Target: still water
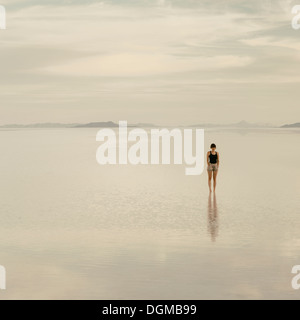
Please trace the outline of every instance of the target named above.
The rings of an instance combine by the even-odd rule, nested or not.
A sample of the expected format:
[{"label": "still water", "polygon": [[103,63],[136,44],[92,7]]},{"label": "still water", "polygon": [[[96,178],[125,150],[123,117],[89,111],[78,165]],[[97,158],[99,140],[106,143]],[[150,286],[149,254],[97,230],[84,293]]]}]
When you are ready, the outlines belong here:
[{"label": "still water", "polygon": [[205,130],[206,145],[216,142],[221,158],[217,194],[209,196],[206,172],[199,176],[185,176],[184,166],[101,166],[97,164],[95,157],[98,144],[95,140],[97,129],[28,129],[24,130],[0,130],[1,155],[0,160],[0,264],[7,268],[7,290],[0,290],[0,299],[279,299],[300,299],[300,291],[291,289],[292,267],[300,264],[300,169],[299,130],[272,129],[264,130]]}]

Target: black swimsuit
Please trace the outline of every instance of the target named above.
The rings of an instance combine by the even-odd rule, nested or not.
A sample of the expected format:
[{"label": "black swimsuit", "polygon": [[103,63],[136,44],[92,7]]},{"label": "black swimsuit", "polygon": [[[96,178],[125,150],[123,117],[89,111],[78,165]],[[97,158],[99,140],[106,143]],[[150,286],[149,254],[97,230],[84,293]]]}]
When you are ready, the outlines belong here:
[{"label": "black swimsuit", "polygon": [[217,151],[215,155],[213,155],[211,151],[209,157],[210,161],[210,164],[216,164],[218,159],[218,156]]}]

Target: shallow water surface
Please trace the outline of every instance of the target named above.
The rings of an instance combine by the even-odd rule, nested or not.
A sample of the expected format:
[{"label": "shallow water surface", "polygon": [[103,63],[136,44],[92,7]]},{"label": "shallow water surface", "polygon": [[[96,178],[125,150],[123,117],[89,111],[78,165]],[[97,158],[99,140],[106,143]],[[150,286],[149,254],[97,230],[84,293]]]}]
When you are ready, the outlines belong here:
[{"label": "shallow water surface", "polygon": [[299,143],[300,131],[279,129],[257,130],[206,130],[205,135],[206,144],[216,143],[221,156],[221,162],[217,192],[214,196],[208,193],[206,172],[197,177],[185,176],[184,166],[101,166],[97,164],[95,157],[98,144],[95,140],[97,129],[30,129],[24,130],[1,130],[0,183],[1,200],[0,207],[0,264],[7,268],[7,290],[0,291],[0,299],[232,299],[300,299],[300,292],[291,289],[292,267],[300,263],[300,197],[299,162],[300,156]]}]

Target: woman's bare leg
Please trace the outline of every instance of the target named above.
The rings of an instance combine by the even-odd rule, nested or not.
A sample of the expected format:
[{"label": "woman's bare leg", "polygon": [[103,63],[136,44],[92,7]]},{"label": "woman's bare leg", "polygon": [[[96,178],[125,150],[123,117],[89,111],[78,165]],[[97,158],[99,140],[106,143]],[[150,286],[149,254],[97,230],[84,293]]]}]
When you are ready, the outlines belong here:
[{"label": "woman's bare leg", "polygon": [[214,171],[213,174],[214,187],[214,191],[215,191],[217,183],[217,177],[218,171]]},{"label": "woman's bare leg", "polygon": [[212,175],[212,171],[208,171],[208,184],[210,192],[212,191],[211,184]]}]

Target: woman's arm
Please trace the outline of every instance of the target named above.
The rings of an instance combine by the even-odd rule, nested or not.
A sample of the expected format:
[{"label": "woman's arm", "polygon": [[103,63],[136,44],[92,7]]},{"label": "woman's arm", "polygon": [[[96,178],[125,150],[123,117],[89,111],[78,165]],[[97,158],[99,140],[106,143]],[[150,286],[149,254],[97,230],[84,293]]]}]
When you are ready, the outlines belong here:
[{"label": "woman's arm", "polygon": [[217,154],[217,164],[219,168],[220,161],[220,157],[218,151]]},{"label": "woman's arm", "polygon": [[208,166],[210,162],[209,161],[209,152],[207,152],[207,164]]}]

